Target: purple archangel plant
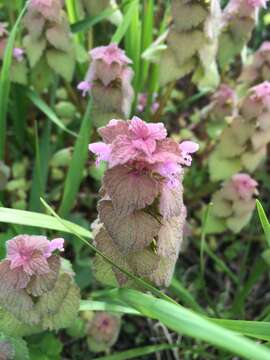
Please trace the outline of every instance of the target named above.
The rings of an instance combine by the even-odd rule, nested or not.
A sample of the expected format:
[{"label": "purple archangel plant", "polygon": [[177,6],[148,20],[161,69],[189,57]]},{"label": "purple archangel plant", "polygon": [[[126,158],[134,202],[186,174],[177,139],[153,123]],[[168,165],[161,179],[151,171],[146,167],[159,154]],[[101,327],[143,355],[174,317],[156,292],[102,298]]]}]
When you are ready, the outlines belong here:
[{"label": "purple archangel plant", "polygon": [[[162,85],[182,77],[187,74],[195,71],[193,79],[200,87],[216,87],[219,81],[219,77],[215,61],[218,45],[218,38],[220,27],[220,19],[221,13],[219,1],[215,0],[207,1],[187,0],[172,0],[172,10],[173,24],[169,31],[166,41],[167,48],[162,54],[160,61],[160,80]],[[170,70],[164,72],[164,67]]]},{"label": "purple archangel plant", "polygon": [[64,4],[62,0],[30,0],[26,14],[24,18],[24,23],[27,33],[23,40],[24,47],[31,67],[31,78],[34,83],[37,83],[37,87],[42,90],[51,82],[51,70],[63,77],[66,81],[71,81],[75,67],[75,50],[70,31],[70,28],[66,13],[63,9]]},{"label": "purple archangel plant", "polygon": [[97,353],[102,352],[108,350],[117,342],[119,335],[121,324],[121,318],[119,315],[101,311],[94,313],[90,320],[88,322],[86,330],[87,336],[87,343],[90,351]]},{"label": "purple archangel plant", "polygon": [[[24,85],[27,84],[27,71],[28,73],[27,64],[24,55],[24,51],[25,50],[20,47],[15,47],[13,50],[13,60],[11,66],[10,76],[12,82],[17,83]],[[8,24],[6,23],[1,23],[0,21],[0,66],[3,59],[9,35],[9,31],[7,30]]]},{"label": "purple archangel plant", "polygon": [[265,80],[270,81],[270,41],[264,41],[261,46],[251,57],[251,62],[244,67],[239,80],[245,84],[254,85],[259,83]]},{"label": "purple archangel plant", "polygon": [[236,107],[237,99],[235,91],[231,87],[226,84],[221,84],[211,97],[209,106],[205,107],[202,112],[204,117],[213,121],[224,121],[225,118],[232,115]]},{"label": "purple archangel plant", "polygon": [[246,45],[250,38],[257,21],[258,13],[259,9],[266,6],[267,0],[230,0],[223,12],[222,17],[222,32],[219,41],[218,59],[221,67],[223,68],[229,64],[233,60],[236,55],[240,54],[244,47]]},{"label": "purple archangel plant", "polygon": [[[198,150],[198,145],[190,141],[184,141],[180,145],[175,141],[167,137],[167,131],[162,123],[147,123],[134,116],[131,121],[111,120],[108,125],[99,129],[103,142],[91,144],[89,148],[97,157],[97,163],[104,161],[109,165],[104,176],[101,192],[102,197],[98,205],[99,218],[94,227],[95,243],[98,249],[102,251],[116,263],[132,273],[147,279],[159,286],[169,285],[180,250],[186,211],[183,202],[183,196],[182,183],[184,166],[190,166],[192,161],[191,154]],[[97,255],[96,262],[96,268],[97,278],[104,282],[121,286],[130,284],[126,276],[110,266]]]},{"label": "purple archangel plant", "polygon": [[93,118],[95,121],[96,125],[106,125],[113,117],[128,117],[133,97],[133,90],[131,85],[131,81],[133,77],[133,72],[129,65],[133,62],[126,56],[124,51],[115,44],[109,44],[111,45],[94,48],[89,52],[92,60],[85,80],[78,85],[78,89],[82,92],[85,97],[90,92],[93,99]]},{"label": "purple archangel plant", "polygon": [[209,164],[210,175],[213,181],[224,180],[236,173],[243,170],[249,173],[253,173],[263,161],[267,153],[267,146],[270,142],[270,83],[266,81],[256,86],[252,87],[244,98],[239,100],[237,108],[237,113],[230,120],[229,126],[225,128],[221,135],[220,140],[210,157]]},{"label": "purple archangel plant", "polygon": [[221,189],[214,193],[212,199],[213,206],[210,211],[209,225],[212,225],[208,229],[209,233],[221,232],[228,229],[236,233],[240,232],[244,226],[245,226],[249,223],[256,205],[255,199],[255,195],[258,195],[257,187],[258,183],[247,174],[240,173],[232,176],[230,179],[223,183]]},{"label": "purple archangel plant", "polygon": [[19,235],[6,242],[7,252],[6,258],[0,262],[0,309],[4,311],[0,316],[4,317],[5,321],[0,320],[0,331],[7,332],[12,323],[17,323],[19,327],[29,327],[33,326],[41,331],[45,329],[57,329],[68,326],[76,315],[79,305],[79,291],[74,282],[72,273],[66,270],[62,259],[54,251],[63,251],[64,240],[61,237],[50,241],[45,237],[41,236]]}]

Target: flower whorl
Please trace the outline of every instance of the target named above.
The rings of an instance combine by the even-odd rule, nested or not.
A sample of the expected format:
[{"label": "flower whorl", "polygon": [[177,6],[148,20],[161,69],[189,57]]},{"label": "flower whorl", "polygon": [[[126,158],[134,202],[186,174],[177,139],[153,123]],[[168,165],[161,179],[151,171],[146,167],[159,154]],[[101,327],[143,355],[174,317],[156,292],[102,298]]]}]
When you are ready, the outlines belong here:
[{"label": "flower whorl", "polygon": [[[95,242],[97,247],[109,257],[121,264],[125,268],[139,276],[145,277],[160,286],[169,284],[179,252],[182,239],[182,232],[185,219],[185,208],[183,204],[182,191],[183,164],[189,166],[191,162],[191,154],[198,150],[198,145],[190,141],[186,141],[180,144],[167,137],[167,133],[163,124],[146,123],[134,116],[131,121],[111,120],[107,126],[98,130],[104,142],[94,143],[89,146],[90,151],[97,155],[97,161],[102,160],[108,162],[108,168],[105,173],[101,192],[103,197],[98,204],[99,222],[95,229]],[[113,270],[118,284],[123,286],[129,280],[117,270]],[[97,266],[97,277],[100,270]],[[100,267],[100,258],[98,263]]]}]

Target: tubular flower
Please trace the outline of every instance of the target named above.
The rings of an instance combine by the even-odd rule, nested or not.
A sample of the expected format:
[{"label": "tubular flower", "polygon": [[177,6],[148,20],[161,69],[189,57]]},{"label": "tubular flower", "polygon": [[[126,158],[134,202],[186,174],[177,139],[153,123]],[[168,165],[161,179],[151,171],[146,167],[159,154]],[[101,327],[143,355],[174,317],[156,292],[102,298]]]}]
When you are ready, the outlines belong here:
[{"label": "tubular flower", "polygon": [[224,226],[224,230],[228,228],[235,233],[240,232],[243,227],[248,224],[255,208],[255,201],[254,196],[258,194],[257,187],[258,183],[247,174],[241,173],[232,176],[232,178],[223,183],[222,188],[214,194],[212,199],[213,205],[211,212],[212,221],[218,222]]},{"label": "tubular flower", "polygon": [[89,92],[93,96],[95,120],[99,124],[107,124],[110,119],[115,116],[128,116],[133,96],[133,90],[131,86],[131,81],[133,76],[133,72],[129,65],[133,62],[124,54],[126,53],[115,44],[111,44],[107,46],[102,46],[95,48],[90,51],[90,54],[92,61],[85,80],[78,85],[78,89],[82,91],[84,97]]},{"label": "tubular flower", "polygon": [[243,170],[253,173],[264,159],[266,155],[267,145],[270,141],[270,123],[269,119],[270,109],[270,83],[266,81],[258,85],[251,88],[246,96],[238,102],[237,114],[232,117],[230,125],[225,129],[221,135],[220,141],[210,158],[209,164],[210,174],[212,179],[217,180],[227,179],[236,172]]},{"label": "tubular flower", "polygon": [[[101,160],[105,160],[108,165],[103,181],[103,197],[100,201],[98,207],[100,223],[95,225],[95,240],[97,247],[106,251],[108,255],[122,262],[124,267],[140,276],[145,276],[159,285],[168,285],[170,281],[179,252],[182,238],[182,232],[185,219],[185,211],[182,196],[183,165],[191,165],[191,154],[198,150],[198,145],[190,141],[186,141],[180,144],[171,139],[167,138],[167,131],[162,123],[147,123],[134,116],[130,121],[116,120],[111,120],[107,126],[99,129],[99,133],[103,139],[103,143],[90,144],[89,149]],[[125,284],[128,280],[120,273],[113,270],[119,286]],[[100,258],[97,262],[100,266]],[[97,267],[97,277],[99,271]]]},{"label": "tubular flower", "polygon": [[240,54],[243,48],[250,38],[252,31],[256,24],[257,20],[257,13],[260,8],[266,5],[266,0],[230,0],[223,12],[222,19],[222,28],[223,30],[220,38],[218,56],[221,67],[228,65],[236,55]]}]

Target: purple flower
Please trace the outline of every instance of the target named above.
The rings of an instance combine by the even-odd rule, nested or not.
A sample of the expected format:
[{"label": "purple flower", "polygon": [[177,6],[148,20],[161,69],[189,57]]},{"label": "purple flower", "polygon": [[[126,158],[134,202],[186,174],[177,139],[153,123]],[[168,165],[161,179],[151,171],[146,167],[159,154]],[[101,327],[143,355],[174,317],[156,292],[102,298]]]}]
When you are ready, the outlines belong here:
[{"label": "purple flower", "polygon": [[83,81],[79,83],[77,87],[78,90],[82,91],[82,94],[84,98],[87,94],[88,94],[91,89],[92,85],[87,81]]},{"label": "purple flower", "polygon": [[14,48],[13,51],[13,55],[15,59],[19,62],[23,61],[25,51],[21,48]]},{"label": "purple flower", "polygon": [[6,242],[7,248],[7,255],[6,259],[0,263],[0,277],[3,270],[6,276],[6,271],[10,273],[10,278],[14,278],[15,286],[19,289],[25,289],[33,276],[40,276],[49,274],[51,272],[50,265],[48,261],[55,250],[63,251],[64,239],[61,238],[55,239],[50,242],[46,237],[42,236],[19,235]]}]

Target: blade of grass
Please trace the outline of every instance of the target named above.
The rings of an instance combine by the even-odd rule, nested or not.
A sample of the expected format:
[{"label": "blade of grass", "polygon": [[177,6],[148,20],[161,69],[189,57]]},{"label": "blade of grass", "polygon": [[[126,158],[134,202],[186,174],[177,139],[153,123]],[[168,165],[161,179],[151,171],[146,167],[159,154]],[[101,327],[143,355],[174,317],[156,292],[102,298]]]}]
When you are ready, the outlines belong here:
[{"label": "blade of grass", "polygon": [[269,248],[270,246],[270,225],[266,215],[263,207],[259,200],[257,199],[256,201],[257,209],[261,223],[263,229],[265,234],[266,240],[268,244]]},{"label": "blade of grass", "polygon": [[62,217],[66,217],[73,206],[75,202],[83,176],[83,172],[85,164],[87,159],[88,153],[88,145],[90,141],[91,137],[92,129],[91,115],[92,105],[92,100],[90,99],[84,116],[82,122],[79,134],[79,136],[76,141],[70,165],[68,171],[64,187],[64,191],[62,200],[60,205],[59,212]]},{"label": "blade of grass", "polygon": [[14,26],[9,36],[5,51],[1,73],[0,78],[0,135],[1,133],[0,140],[0,160],[4,159],[6,139],[6,125],[8,104],[9,100],[10,88],[10,69],[13,57],[13,49],[16,36],[20,23],[24,15],[27,5],[26,4],[18,17]]},{"label": "blade of grass", "polygon": [[[270,341],[270,322],[264,321],[263,322],[257,321],[233,320],[226,319],[204,318],[210,321],[227,329],[232,330],[243,335],[266,341]],[[109,301],[102,301],[82,300],[80,307],[80,311],[106,311],[120,313],[129,315],[140,316],[146,316],[145,314],[136,310],[132,307],[125,305],[121,305],[113,303]],[[112,293],[115,298],[116,296],[119,301],[119,291],[117,290]]]},{"label": "blade of grass", "polygon": [[92,238],[92,233],[88,230],[76,224],[69,222],[65,220],[61,223],[54,217],[47,215],[28,211],[11,209],[9,208],[0,207],[0,223],[16,224],[21,225],[41,228],[70,233],[74,233],[72,232],[75,231],[82,236],[89,237],[87,238]]},{"label": "blade of grass", "polygon": [[123,38],[127,31],[129,27],[132,20],[133,15],[137,5],[138,5],[138,0],[134,0],[127,5],[128,6],[128,10],[126,12],[122,22],[120,23],[111,39],[111,43],[114,43],[119,44]]},{"label": "blade of grass", "polygon": [[104,311],[128,314],[142,316],[139,312],[132,308],[115,304],[111,304],[106,302],[87,300],[81,300],[80,305],[80,311]]},{"label": "blade of grass", "polygon": [[62,130],[75,137],[79,136],[78,135],[66,127],[57,116],[50,106],[47,105],[39,95],[35,92],[29,89],[26,89],[25,92],[27,96],[37,108],[45,114],[49,120],[50,120]]},{"label": "blade of grass", "polygon": [[174,345],[166,344],[161,344],[157,345],[153,345],[137,348],[132,349],[121,352],[118,352],[111,355],[99,357],[100,358],[96,358],[93,360],[120,360],[137,359],[140,357],[154,353],[157,353],[164,350],[168,350],[173,349],[180,346],[181,345],[173,344]]},{"label": "blade of grass", "polygon": [[187,306],[199,313],[205,314],[205,310],[200,306],[192,295],[181,283],[181,282],[174,277],[172,281],[169,289],[176,295],[177,295],[182,302]]},{"label": "blade of grass", "polygon": [[143,294],[137,291],[128,289],[119,289],[118,296],[124,300],[129,305],[144,314],[146,316],[158,320],[170,329],[180,334],[190,336],[205,341],[210,344],[224,349],[247,359],[266,360],[270,359],[270,351],[267,347],[260,345],[237,333],[235,333],[220,326],[211,321],[200,316],[190,310],[186,309],[179,305],[176,305],[170,302],[159,299],[149,295]]}]

